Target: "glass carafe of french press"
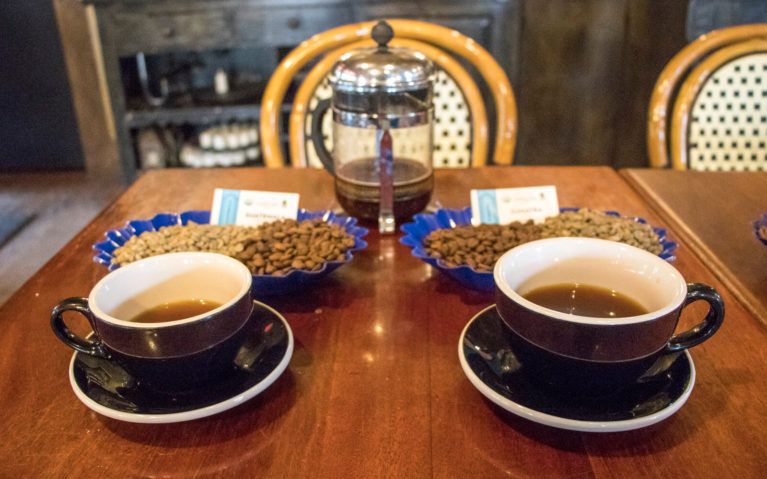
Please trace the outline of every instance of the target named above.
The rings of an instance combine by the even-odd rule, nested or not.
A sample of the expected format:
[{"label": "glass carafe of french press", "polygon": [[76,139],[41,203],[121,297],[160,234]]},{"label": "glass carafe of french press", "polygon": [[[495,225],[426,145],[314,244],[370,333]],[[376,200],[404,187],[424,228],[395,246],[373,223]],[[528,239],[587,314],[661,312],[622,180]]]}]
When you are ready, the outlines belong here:
[{"label": "glass carafe of french press", "polygon": [[434,69],[432,61],[412,49],[386,46],[393,36],[392,28],[385,22],[380,22],[373,28],[372,35],[378,46],[354,50],[342,56],[333,68],[329,79],[332,88],[333,146],[332,158],[325,148],[316,121],[312,136],[315,148],[324,165],[335,177],[336,198],[347,213],[364,220],[378,221],[380,232],[393,232],[396,224],[421,211],[428,205],[433,188],[432,145],[433,123],[433,105],[432,100]]}]

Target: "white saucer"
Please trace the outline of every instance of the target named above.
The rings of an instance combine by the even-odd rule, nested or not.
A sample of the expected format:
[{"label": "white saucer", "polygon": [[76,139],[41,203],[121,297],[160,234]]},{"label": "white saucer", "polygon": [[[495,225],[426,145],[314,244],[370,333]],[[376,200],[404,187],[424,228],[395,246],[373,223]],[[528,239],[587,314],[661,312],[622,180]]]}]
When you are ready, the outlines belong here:
[{"label": "white saucer", "polygon": [[172,423],[192,420],[216,414],[232,408],[258,395],[273,383],[285,370],[292,356],[294,345],[292,331],[283,316],[265,304],[254,301],[254,310],[246,327],[251,329],[242,342],[241,353],[254,359],[247,369],[240,368],[213,386],[183,393],[172,394],[148,390],[137,385],[136,381],[120,367],[106,360],[77,352],[72,357],[69,368],[70,383],[78,399],[95,412],[111,418],[134,423]]},{"label": "white saucer", "polygon": [[668,418],[681,408],[691,394],[695,380],[695,369],[689,352],[685,351],[673,360],[661,379],[646,383],[631,385],[626,392],[612,395],[608,398],[593,398],[574,401],[572,397],[558,396],[540,387],[526,377],[522,366],[515,358],[510,344],[503,332],[504,326],[493,305],[481,311],[468,322],[460,337],[458,348],[460,363],[469,380],[486,398],[507,411],[534,422],[562,429],[591,432],[612,432],[632,430],[649,426]]}]

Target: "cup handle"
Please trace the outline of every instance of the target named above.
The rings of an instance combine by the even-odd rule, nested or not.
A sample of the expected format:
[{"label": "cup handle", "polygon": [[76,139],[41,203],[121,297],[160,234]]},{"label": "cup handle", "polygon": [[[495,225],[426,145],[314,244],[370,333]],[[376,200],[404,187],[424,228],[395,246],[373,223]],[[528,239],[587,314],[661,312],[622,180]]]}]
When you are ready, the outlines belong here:
[{"label": "cup handle", "polygon": [[[95,320],[88,306],[88,302],[87,298],[79,297],[72,297],[62,301],[54,307],[51,316],[51,327],[58,338],[68,346],[79,352],[98,357],[109,359],[110,355],[95,332]],[[75,334],[68,328],[63,320],[62,316],[65,311],[75,311],[85,316],[94,329],[94,335],[92,339],[85,339]]]},{"label": "cup handle", "polygon": [[690,283],[687,285],[688,291],[683,308],[692,303],[699,300],[704,300],[708,302],[710,307],[708,312],[704,320],[689,330],[673,336],[669,341],[667,346],[670,351],[680,351],[698,345],[713,335],[719,328],[723,321],[725,312],[723,300],[717,291],[713,287],[698,283]]}]

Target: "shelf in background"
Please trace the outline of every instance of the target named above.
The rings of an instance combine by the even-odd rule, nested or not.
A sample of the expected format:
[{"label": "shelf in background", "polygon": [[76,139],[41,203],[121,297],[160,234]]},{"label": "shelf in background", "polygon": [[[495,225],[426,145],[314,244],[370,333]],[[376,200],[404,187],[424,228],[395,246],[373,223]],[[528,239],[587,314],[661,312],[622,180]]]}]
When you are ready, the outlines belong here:
[{"label": "shelf in background", "polygon": [[215,106],[172,108],[158,108],[150,110],[132,110],[125,113],[125,123],[128,128],[139,128],[157,125],[163,126],[170,125],[195,124],[204,124],[237,120],[257,120],[260,116],[261,106],[255,105]]},{"label": "shelf in background", "polygon": [[[124,118],[125,124],[128,128],[140,128],[159,125],[159,126],[191,124],[200,125],[232,121],[259,120],[261,112],[261,106],[256,104],[248,105],[212,106],[174,108],[157,108],[149,110],[131,110],[127,111]],[[281,114],[290,114],[291,106],[286,104],[281,107]]]}]

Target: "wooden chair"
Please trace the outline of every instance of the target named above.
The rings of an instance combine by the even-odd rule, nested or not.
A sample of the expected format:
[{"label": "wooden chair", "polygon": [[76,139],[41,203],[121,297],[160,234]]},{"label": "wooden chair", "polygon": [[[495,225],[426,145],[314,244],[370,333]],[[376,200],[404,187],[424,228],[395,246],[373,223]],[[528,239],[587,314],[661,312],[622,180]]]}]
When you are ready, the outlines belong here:
[{"label": "wooden chair", "polygon": [[[453,55],[466,60],[476,68],[492,94],[496,116],[496,125],[493,164],[511,164],[515,147],[517,117],[515,100],[511,86],[503,70],[487,51],[471,39],[454,30],[416,20],[388,20],[394,31],[393,46],[405,46],[415,49],[432,59],[439,68],[438,84],[435,88],[435,140],[445,137],[452,139],[454,150],[468,151],[463,166],[486,164],[489,150],[487,113],[478,86]],[[296,92],[289,123],[289,139],[291,164],[296,167],[304,167],[312,163],[313,149],[307,141],[307,129],[310,125],[312,108],[318,99],[330,96],[327,76],[334,63],[344,53],[357,47],[374,45],[369,35],[376,21],[337,27],[314,36],[297,47],[278,66],[267,85],[262,99],[261,132],[262,150],[267,167],[280,167],[285,165],[279,139],[280,107],[290,82],[302,67],[313,61],[317,61]],[[458,155],[440,154],[452,149],[435,141],[435,166],[444,166],[445,158],[462,158]],[[451,112],[454,121],[450,122],[441,112]],[[459,95],[450,96],[450,91],[457,91]],[[460,124],[468,119],[465,128]]]},{"label": "wooden chair", "polygon": [[651,166],[701,170],[767,170],[767,24],[753,24],[722,29],[703,35],[680,51],[665,67],[656,83],[651,99],[648,115],[647,143]]}]

